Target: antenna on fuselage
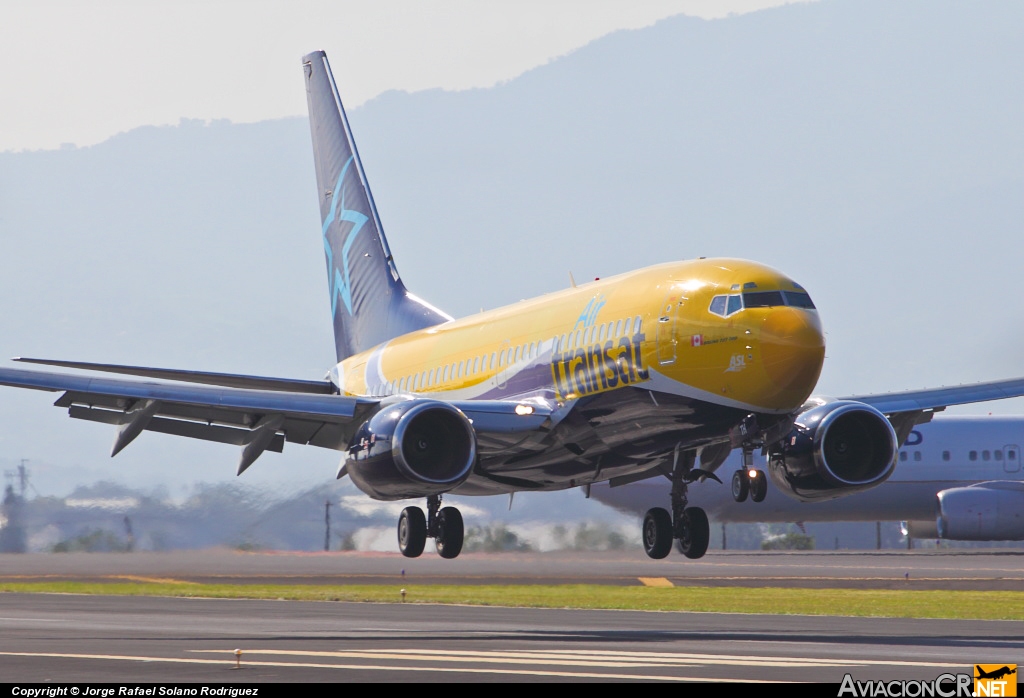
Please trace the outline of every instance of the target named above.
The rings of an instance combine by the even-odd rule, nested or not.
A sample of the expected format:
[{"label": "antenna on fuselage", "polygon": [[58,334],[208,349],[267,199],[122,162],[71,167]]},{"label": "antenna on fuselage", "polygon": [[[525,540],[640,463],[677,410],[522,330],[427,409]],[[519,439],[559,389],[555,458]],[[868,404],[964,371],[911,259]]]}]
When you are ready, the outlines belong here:
[{"label": "antenna on fuselage", "polygon": [[576,288],[577,286],[571,271],[568,272],[569,276],[570,282],[572,288]]}]

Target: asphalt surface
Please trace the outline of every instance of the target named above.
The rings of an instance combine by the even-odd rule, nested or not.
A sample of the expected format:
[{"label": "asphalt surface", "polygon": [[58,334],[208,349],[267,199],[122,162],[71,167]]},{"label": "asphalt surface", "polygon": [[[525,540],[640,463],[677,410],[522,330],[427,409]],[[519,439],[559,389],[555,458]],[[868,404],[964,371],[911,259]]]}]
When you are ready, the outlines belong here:
[{"label": "asphalt surface", "polygon": [[248,553],[225,550],[154,553],[89,553],[0,555],[0,582],[45,580],[120,581],[127,579],[169,579],[206,583],[321,584],[389,584],[411,579],[422,584],[581,584],[638,585],[641,579],[664,578],[676,586],[694,585],[709,586],[954,589],[971,590],[1016,590],[1024,588],[1024,551],[895,551],[871,552],[711,552],[696,562],[674,553],[664,560],[650,560],[641,550],[606,553],[574,552],[483,554],[465,554],[454,560],[443,560],[428,550],[421,558],[407,559],[396,553]]},{"label": "asphalt surface", "polygon": [[[847,672],[856,680],[931,680],[943,673],[968,673],[975,663],[1015,663],[1024,657],[1024,622],[968,621],[728,614],[493,608],[391,604],[155,598],[0,593],[0,677],[9,682],[48,682],[82,688],[100,683],[219,684],[265,686],[262,695],[272,694],[275,682],[353,682],[808,681],[838,684]],[[413,560],[382,554],[247,554],[213,551],[197,553],[0,555],[0,581],[35,579],[176,579],[198,581],[329,583],[568,583],[639,584],[658,578],[674,584],[739,584],[766,587],[800,584],[860,587],[901,584],[916,588],[1024,588],[1024,555],[991,553],[773,554],[717,553],[698,561],[648,561],[640,554],[547,554],[469,555],[450,562],[431,556]],[[236,669],[235,650],[243,652]]]}]

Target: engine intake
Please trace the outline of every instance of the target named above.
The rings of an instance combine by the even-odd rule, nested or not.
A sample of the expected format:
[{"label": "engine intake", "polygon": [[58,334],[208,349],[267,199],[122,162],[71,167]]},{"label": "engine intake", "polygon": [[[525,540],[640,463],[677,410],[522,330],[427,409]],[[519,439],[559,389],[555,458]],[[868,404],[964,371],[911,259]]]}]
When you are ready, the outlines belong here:
[{"label": "engine intake", "polygon": [[854,401],[833,401],[810,407],[797,416],[792,429],[787,436],[769,446],[769,474],[781,490],[798,499],[806,501],[839,497],[873,487],[888,479],[894,468],[899,443],[894,429],[884,415],[869,405]]},{"label": "engine intake", "polygon": [[472,472],[477,460],[475,432],[469,420],[461,410],[445,402],[425,399],[415,399],[384,406],[359,427],[350,443],[345,465],[354,482],[360,489],[376,499],[391,500],[433,495],[450,491],[464,482]]}]

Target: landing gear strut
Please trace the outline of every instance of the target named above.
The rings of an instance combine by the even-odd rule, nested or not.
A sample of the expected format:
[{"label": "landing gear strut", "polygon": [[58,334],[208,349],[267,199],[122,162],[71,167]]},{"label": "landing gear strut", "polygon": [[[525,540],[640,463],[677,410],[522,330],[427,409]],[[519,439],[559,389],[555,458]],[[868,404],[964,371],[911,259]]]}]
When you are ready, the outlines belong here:
[{"label": "landing gear strut", "polygon": [[432,495],[427,498],[428,512],[426,517],[419,507],[407,507],[402,511],[398,525],[398,537],[399,549],[404,556],[412,558],[421,555],[425,547],[427,537],[434,538],[437,551],[441,557],[449,559],[457,557],[461,551],[464,539],[464,525],[461,513],[456,507],[441,507],[441,495]]},{"label": "landing gear strut", "polygon": [[708,547],[710,530],[707,517],[704,511],[697,507],[687,507],[688,476],[693,467],[695,456],[694,452],[688,451],[677,455],[673,466],[671,499],[672,514],[662,508],[652,508],[646,514],[643,526],[643,543],[648,556],[655,559],[661,559],[667,556],[671,549],[673,540],[677,541],[680,552],[690,559],[698,559],[704,555]]}]

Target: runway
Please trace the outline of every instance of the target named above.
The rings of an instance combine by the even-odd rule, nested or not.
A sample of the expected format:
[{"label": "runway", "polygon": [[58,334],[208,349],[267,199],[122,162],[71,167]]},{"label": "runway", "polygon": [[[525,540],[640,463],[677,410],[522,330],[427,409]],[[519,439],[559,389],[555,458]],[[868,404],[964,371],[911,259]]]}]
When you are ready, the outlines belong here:
[{"label": "runway", "polygon": [[[186,682],[239,684],[294,681],[313,682],[762,681],[840,682],[846,672],[857,680],[933,679],[944,672],[969,672],[974,663],[1016,663],[1024,653],[1024,622],[958,621],[735,614],[597,611],[385,604],[121,597],[0,593],[0,670],[8,682]],[[354,553],[304,554],[251,554],[223,551],[165,553],[0,555],[0,581],[170,579],[209,582],[335,584],[542,584],[581,583],[637,585],[659,578],[675,586],[706,584],[756,587],[793,586],[936,588],[1023,588],[1024,555],[1017,553],[716,553],[697,561],[650,561],[641,552],[472,555],[449,561],[430,556],[409,560],[397,555]],[[235,668],[234,649],[242,649],[240,668]]]},{"label": "runway", "polygon": [[[400,682],[667,681],[808,681],[838,683],[847,672],[857,679],[933,679],[943,672],[968,672],[973,663],[1017,662],[1024,650],[1023,624],[994,621],[942,621],[758,615],[549,610],[412,605],[0,594],[0,667],[7,682],[200,682],[204,683],[388,681]],[[234,649],[241,649],[241,669],[235,669]]]},{"label": "runway", "polygon": [[159,552],[0,555],[0,582],[41,580],[116,581],[128,578],[161,578],[204,583],[323,584],[388,584],[412,581],[421,584],[587,584],[638,585],[642,579],[664,579],[675,586],[714,586],[868,588],[994,590],[1018,590],[1024,588],[1024,551],[962,550],[955,551],[807,552],[711,552],[696,562],[675,553],[665,560],[650,560],[642,551],[469,554],[447,561],[427,551],[421,558],[407,559],[396,553],[248,553],[226,550]]}]

